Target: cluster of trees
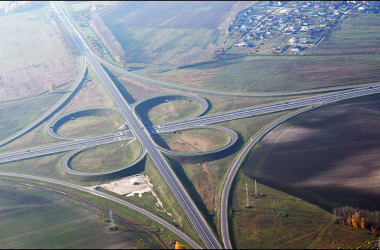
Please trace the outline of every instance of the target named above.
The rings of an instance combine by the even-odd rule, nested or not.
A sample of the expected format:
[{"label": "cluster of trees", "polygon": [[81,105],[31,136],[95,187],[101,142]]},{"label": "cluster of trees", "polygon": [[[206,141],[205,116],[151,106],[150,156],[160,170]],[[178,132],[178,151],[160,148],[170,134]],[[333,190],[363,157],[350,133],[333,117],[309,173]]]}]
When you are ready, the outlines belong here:
[{"label": "cluster of trees", "polygon": [[363,210],[356,207],[356,208],[349,206],[343,206],[345,207],[334,208],[333,213],[336,217],[338,221],[343,224],[355,227],[355,228],[370,229],[373,233],[380,234],[380,227],[379,229],[380,221],[380,211],[375,211]]},{"label": "cluster of trees", "polygon": [[125,58],[125,53],[123,49],[122,50],[122,45],[120,44],[112,33],[110,29],[107,27],[102,19],[99,15],[100,14],[93,12],[90,16],[90,25],[94,30],[96,33],[100,38],[105,46],[111,54],[115,59],[116,60],[122,60],[119,58]]},{"label": "cluster of trees", "polygon": [[49,91],[50,93],[54,93],[56,90],[56,85],[54,83],[50,83],[49,86]]},{"label": "cluster of trees", "polygon": [[26,6],[31,4],[31,1],[17,1],[13,3],[7,6],[6,5],[5,14],[6,14],[10,13],[23,6]]},{"label": "cluster of trees", "polygon": [[87,36],[87,37],[89,40],[92,46],[99,52],[102,57],[103,57],[103,55],[100,49],[97,44],[91,36]]}]

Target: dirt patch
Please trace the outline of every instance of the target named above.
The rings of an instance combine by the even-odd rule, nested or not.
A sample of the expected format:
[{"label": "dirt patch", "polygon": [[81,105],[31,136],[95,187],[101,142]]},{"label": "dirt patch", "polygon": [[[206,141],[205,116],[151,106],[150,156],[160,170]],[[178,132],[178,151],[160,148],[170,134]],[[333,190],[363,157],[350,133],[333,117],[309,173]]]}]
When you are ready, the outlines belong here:
[{"label": "dirt patch", "polygon": [[119,180],[104,184],[92,187],[93,188],[100,187],[120,195],[133,196],[137,193],[141,198],[143,193],[150,192],[153,185],[151,181],[148,176],[139,174],[131,176]]},{"label": "dirt patch", "polygon": [[262,140],[260,150],[252,153],[244,167],[244,171],[249,177],[260,179],[265,183],[280,187],[290,193],[316,203],[327,209],[331,209],[337,205],[348,205],[365,209],[379,210],[380,186],[380,129],[378,125],[380,121],[380,101],[376,100],[379,96],[373,96],[329,106],[298,117],[280,126],[271,132]]},{"label": "dirt patch", "polygon": [[91,187],[89,188],[94,189],[100,187],[112,192],[116,193],[120,195],[133,196],[136,194],[141,198],[143,193],[147,193],[151,192],[154,197],[156,198],[157,202],[155,205],[156,210],[167,214],[172,217],[172,214],[168,212],[164,207],[163,204],[156,194],[153,189],[153,185],[150,179],[147,175],[141,174],[137,174],[132,176],[126,177],[119,180]]},{"label": "dirt patch", "polygon": [[210,144],[205,138],[197,138],[185,136],[181,137],[183,138],[176,139],[168,143],[169,147],[174,151],[180,152],[191,153],[196,153],[200,152],[207,151],[208,148]]}]

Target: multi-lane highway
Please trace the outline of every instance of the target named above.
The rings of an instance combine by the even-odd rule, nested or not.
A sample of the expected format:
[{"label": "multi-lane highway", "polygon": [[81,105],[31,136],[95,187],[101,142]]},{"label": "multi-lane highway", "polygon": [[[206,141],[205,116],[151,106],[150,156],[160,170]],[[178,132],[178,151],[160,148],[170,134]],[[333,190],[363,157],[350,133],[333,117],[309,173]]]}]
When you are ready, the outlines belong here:
[{"label": "multi-lane highway", "polygon": [[[143,147],[142,154],[147,153],[151,158],[197,232],[201,237],[207,248],[221,248],[221,246],[210,228],[161,153],[160,153],[149,132],[153,130],[158,133],[166,132],[189,128],[193,128],[205,125],[258,115],[304,107],[308,107],[290,115],[297,114],[313,106],[356,97],[378,93],[380,93],[380,85],[375,85],[331,93],[284,102],[266,105],[209,116],[195,117],[181,121],[165,124],[155,126],[151,128],[146,128],[137,117],[133,109],[128,104],[107,74],[95,58],[95,54],[90,50],[82,38],[69,21],[57,3],[53,2],[52,4],[63,22],[69,31],[83,56],[93,68],[99,78],[106,88],[118,107],[118,111],[123,115],[130,130],[125,132],[83,139],[77,139],[66,142],[4,154],[0,155],[0,163],[71,150],[76,150],[64,159],[68,160],[72,154],[91,146],[99,145],[116,141],[134,138],[138,139]],[[268,130],[283,120],[279,120],[268,127],[255,137],[255,138],[244,150],[233,167],[229,175],[223,191],[222,200],[222,234],[225,247],[230,248],[228,237],[227,212],[226,214],[228,192],[234,176],[240,163],[239,160],[243,159],[253,144]],[[54,109],[52,109],[46,114],[32,124],[34,126],[54,112]],[[116,67],[99,58],[96,58],[109,66]],[[27,132],[30,127],[29,127],[14,136]],[[82,62],[82,68],[81,72],[84,72],[84,62]],[[48,132],[53,133],[51,127]],[[9,141],[15,138],[13,137],[5,141]],[[70,138],[60,138],[63,139],[72,139]],[[156,80],[146,79],[150,81]]]},{"label": "multi-lane highway", "polygon": [[81,53],[85,56],[99,78],[104,85],[123,115],[130,129],[137,139],[141,142],[142,146],[147,152],[160,173],[184,211],[193,226],[202,239],[207,248],[222,248],[211,229],[190,197],[187,193],[184,188],[163,156],[155,146],[155,144],[144,126],[136,116],[110,78],[105,71],[95,59],[92,54],[79,35],[60,8],[58,4],[54,2],[53,5],[61,19],[72,36],[74,41],[80,49]]},{"label": "multi-lane highway", "polygon": [[[189,128],[194,128],[205,125],[236,119],[265,114],[308,106],[318,105],[356,97],[380,93],[380,86],[375,86],[371,87],[368,87],[342,91],[289,101],[266,105],[245,109],[209,116],[198,117],[182,121],[153,126],[153,128],[148,127],[145,129],[141,123],[140,129],[146,133],[150,130],[153,129],[158,133],[174,131]],[[134,137],[130,131],[125,132],[77,140],[73,142],[69,142],[54,144],[50,146],[40,147],[28,150],[24,150],[0,155],[0,163],[9,161],[16,160],[65,151],[102,144],[115,141],[122,139],[130,139]]]}]

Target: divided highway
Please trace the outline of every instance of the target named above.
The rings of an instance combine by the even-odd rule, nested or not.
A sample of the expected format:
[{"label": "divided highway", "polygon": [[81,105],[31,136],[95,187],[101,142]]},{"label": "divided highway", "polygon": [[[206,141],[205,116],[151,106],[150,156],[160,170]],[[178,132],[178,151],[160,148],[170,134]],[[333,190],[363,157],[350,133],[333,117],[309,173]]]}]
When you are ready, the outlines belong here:
[{"label": "divided highway", "polygon": [[[231,170],[222,194],[222,214],[221,221],[223,240],[226,249],[231,247],[228,240],[227,207],[228,194],[230,186],[242,159],[249,152],[249,148],[268,130],[289,117],[309,109],[313,106],[366,95],[380,93],[380,85],[373,85],[367,87],[352,89],[310,97],[235,111],[214,115],[191,118],[186,120],[146,128],[137,117],[133,109],[128,104],[105,71],[98,62],[95,57],[103,63],[120,71],[120,69],[96,56],[88,47],[78,32],[69,21],[56,2],[51,3],[69,31],[83,56],[81,75],[84,71],[84,62],[86,58],[113,99],[124,117],[131,131],[71,141],[62,143],[4,154],[0,155],[0,163],[44,155],[71,150],[80,150],[88,147],[136,137],[140,142],[144,152],[146,151],[152,160],[171,190],[200,237],[208,248],[222,248],[209,226],[179,180],[174,173],[150,136],[149,132],[152,128],[158,133],[166,132],[190,128],[247,117],[303,107],[309,107],[291,114],[272,124],[255,137],[253,141],[245,148]],[[48,116],[72,94],[68,93],[61,101],[28,127],[4,141],[0,145],[10,141],[31,129]],[[129,72],[121,70],[125,73],[147,80],[172,86],[173,85],[135,75]],[[201,92],[210,92],[218,94],[237,94],[206,91]],[[73,91],[78,85],[81,78],[74,84]],[[196,92],[201,90],[183,87]],[[253,93],[246,96],[255,96]]]},{"label": "divided highway", "polygon": [[89,50],[79,37],[80,37],[56,2],[52,2],[53,5],[72,36],[75,42],[83,55],[85,55],[88,61],[93,68],[99,78],[104,85],[125,118],[128,126],[137,139],[141,142],[142,146],[147,152],[171,190],[195,229],[200,236],[207,247],[207,248],[218,249],[222,248],[211,229],[190,197],[170,167],[161,153],[157,149],[152,139],[143,124],[136,116],[105,71],[94,58]]}]

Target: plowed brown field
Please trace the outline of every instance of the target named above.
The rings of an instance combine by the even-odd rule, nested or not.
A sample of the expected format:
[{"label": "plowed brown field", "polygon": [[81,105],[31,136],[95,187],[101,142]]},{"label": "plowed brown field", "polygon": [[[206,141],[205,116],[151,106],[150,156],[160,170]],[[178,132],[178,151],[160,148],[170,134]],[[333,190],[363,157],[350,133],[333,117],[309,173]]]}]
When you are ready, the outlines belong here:
[{"label": "plowed brown field", "polygon": [[261,142],[261,148],[251,154],[244,167],[244,173],[251,178],[257,178],[263,183],[290,193],[328,209],[336,206],[349,205],[366,209],[380,209],[380,181],[380,103],[379,96],[373,96],[331,105],[300,116],[280,126],[268,134]]}]

